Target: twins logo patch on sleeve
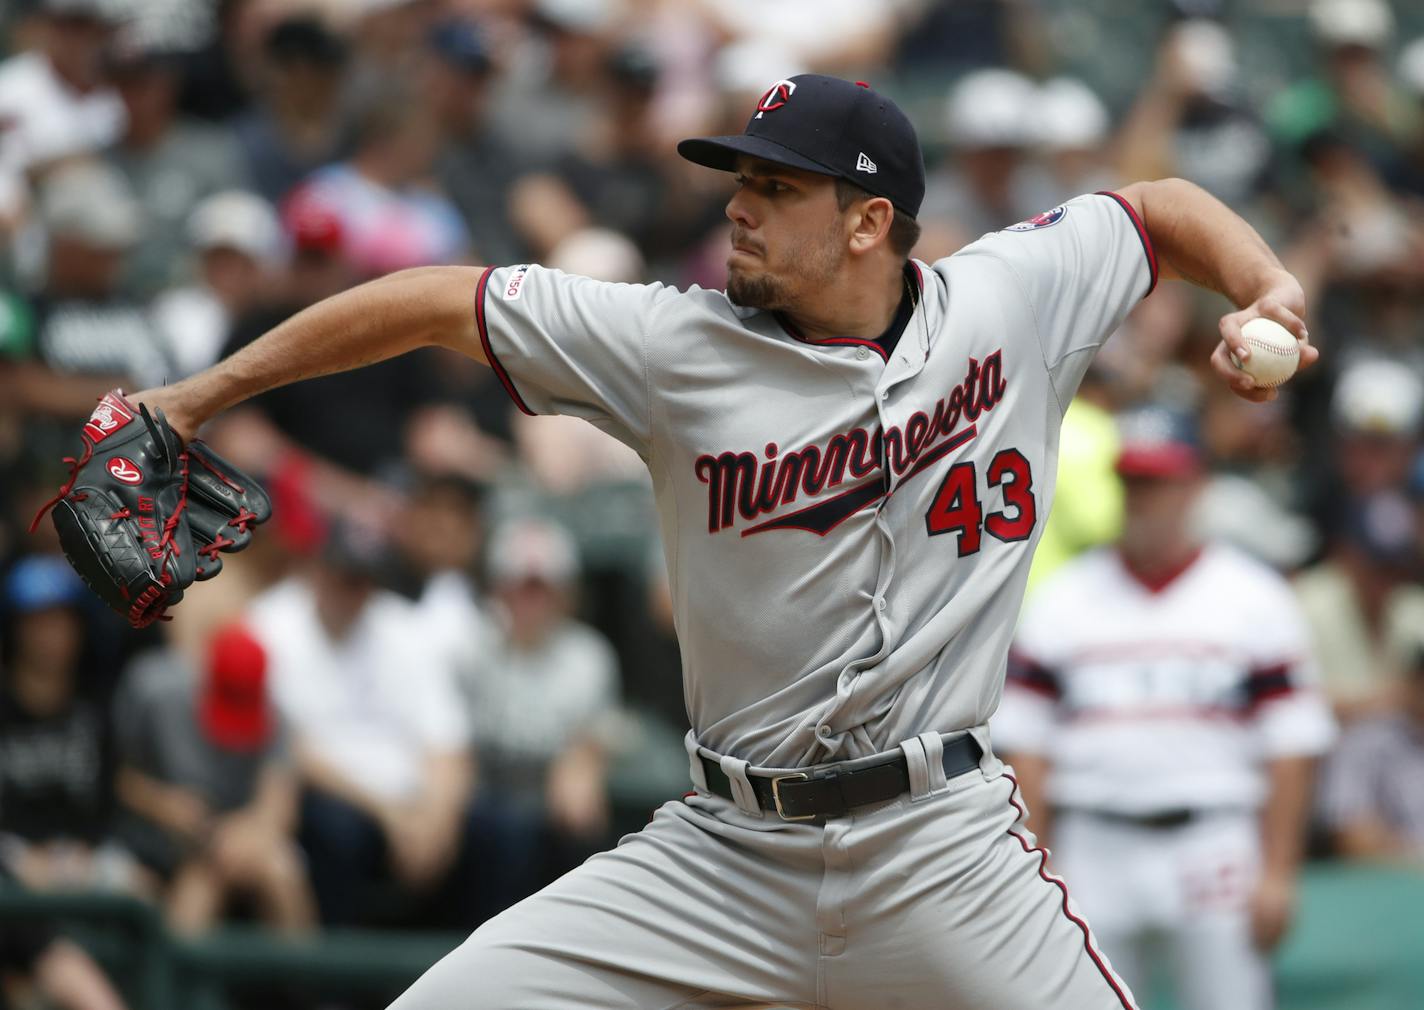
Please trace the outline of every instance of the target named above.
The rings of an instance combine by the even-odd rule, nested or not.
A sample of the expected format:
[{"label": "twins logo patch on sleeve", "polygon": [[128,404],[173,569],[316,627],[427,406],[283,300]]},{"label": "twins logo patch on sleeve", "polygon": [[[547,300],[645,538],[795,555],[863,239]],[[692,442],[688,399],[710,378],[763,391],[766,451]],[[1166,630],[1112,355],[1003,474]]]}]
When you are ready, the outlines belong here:
[{"label": "twins logo patch on sleeve", "polygon": [[1067,208],[1064,204],[1035,215],[1023,221],[1010,226],[1003,230],[1011,232],[1026,232],[1046,228],[1056,224],[1066,216]]}]

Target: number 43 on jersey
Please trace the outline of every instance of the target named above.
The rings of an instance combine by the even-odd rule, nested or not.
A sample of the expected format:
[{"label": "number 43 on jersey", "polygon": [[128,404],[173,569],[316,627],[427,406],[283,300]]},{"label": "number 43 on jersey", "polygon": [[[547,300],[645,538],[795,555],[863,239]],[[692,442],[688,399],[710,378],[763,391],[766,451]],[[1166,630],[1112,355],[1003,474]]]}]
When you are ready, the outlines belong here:
[{"label": "number 43 on jersey", "polygon": [[985,514],[978,491],[977,465],[974,461],[958,462],[950,468],[925,517],[928,534],[932,536],[953,532],[958,534],[958,556],[963,557],[979,552],[983,531],[1003,542],[1015,542],[1027,539],[1033,531],[1037,516],[1030,463],[1019,450],[1010,448],[998,452],[989,464],[985,476],[988,488],[1002,488],[1004,509]]}]

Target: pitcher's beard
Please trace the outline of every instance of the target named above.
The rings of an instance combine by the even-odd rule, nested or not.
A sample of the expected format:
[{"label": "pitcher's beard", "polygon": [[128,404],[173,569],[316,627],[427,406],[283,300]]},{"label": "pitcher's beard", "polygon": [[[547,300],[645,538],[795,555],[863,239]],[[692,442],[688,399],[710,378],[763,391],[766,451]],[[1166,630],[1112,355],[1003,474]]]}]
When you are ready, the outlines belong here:
[{"label": "pitcher's beard", "polygon": [[744,307],[773,311],[785,308],[785,286],[776,279],[766,274],[751,274],[729,270],[726,293],[731,303]]}]

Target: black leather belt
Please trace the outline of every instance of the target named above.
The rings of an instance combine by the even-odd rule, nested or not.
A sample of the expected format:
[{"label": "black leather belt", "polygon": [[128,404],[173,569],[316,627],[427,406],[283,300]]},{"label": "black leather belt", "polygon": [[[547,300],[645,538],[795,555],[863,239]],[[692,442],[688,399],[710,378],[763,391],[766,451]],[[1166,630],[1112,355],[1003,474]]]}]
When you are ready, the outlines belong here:
[{"label": "black leather belt", "polygon": [[1103,810],[1084,810],[1083,812],[1097,819],[1132,825],[1138,827],[1161,830],[1182,827],[1194,821],[1199,815],[1198,811],[1188,808],[1173,808],[1156,812],[1140,814]]},{"label": "black leather belt", "polygon": [[[794,821],[841,816],[858,807],[891,799],[910,790],[909,773],[903,751],[898,751],[883,762],[851,769],[843,769],[833,762],[806,772],[792,772],[769,776],[748,773],[748,777],[761,809],[778,814],[783,820]],[[944,744],[942,765],[947,778],[953,778],[978,766],[983,751],[972,737],[964,734]],[[702,755],[701,761],[709,792],[735,802],[731,781],[718,764]]]}]

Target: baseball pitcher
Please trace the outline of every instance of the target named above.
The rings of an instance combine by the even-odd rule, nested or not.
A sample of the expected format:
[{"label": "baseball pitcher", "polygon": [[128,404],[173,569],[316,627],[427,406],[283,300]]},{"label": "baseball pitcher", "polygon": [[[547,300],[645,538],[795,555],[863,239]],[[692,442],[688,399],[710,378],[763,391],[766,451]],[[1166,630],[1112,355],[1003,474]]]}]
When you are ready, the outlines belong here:
[{"label": "baseball pitcher", "polygon": [[484,925],[394,1003],[398,1010],[776,1006],[980,1010],[1133,1008],[1132,998],[1029,833],[1015,779],[993,754],[986,726],[997,705],[1030,558],[1053,497],[1059,420],[1095,350],[1162,275],[1183,277],[1225,294],[1239,309],[1224,317],[1213,367],[1243,397],[1266,399],[1229,361],[1246,353],[1240,324],[1264,314],[1292,329],[1309,363],[1302,289],[1248,225],[1197,187],[1173,179],[1075,198],[933,264],[911,260],[925,175],[915,131],[895,103],[863,84],[804,74],[771,85],[740,135],[683,141],[682,156],[735,177],[727,291],[602,283],[537,266],[424,268],[393,274],[318,303],[203,374],[135,396],[187,437],[218,412],[274,386],[370,363],[428,344],[456,349],[489,364],[521,411],[581,416],[635,449],[652,473],[683,655],[692,795],[664,805],[645,829]]}]

